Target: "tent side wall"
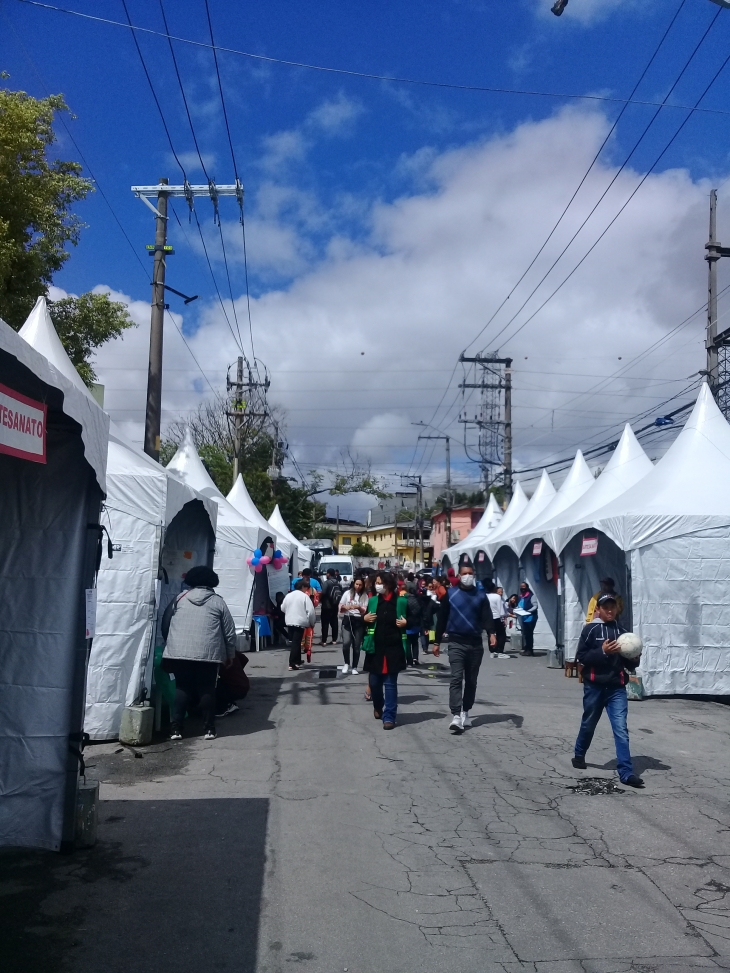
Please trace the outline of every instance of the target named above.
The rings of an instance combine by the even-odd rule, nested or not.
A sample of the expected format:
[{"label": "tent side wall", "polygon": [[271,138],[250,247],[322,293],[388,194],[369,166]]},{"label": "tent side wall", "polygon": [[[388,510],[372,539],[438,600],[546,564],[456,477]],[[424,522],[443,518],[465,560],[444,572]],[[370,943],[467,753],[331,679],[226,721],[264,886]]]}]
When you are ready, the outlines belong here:
[{"label": "tent side wall", "polygon": [[693,694],[730,695],[730,604],[728,600],[728,587],[730,583],[730,527],[709,529],[648,545],[632,552],[631,558],[634,618],[634,627],[644,642],[641,666],[645,691],[650,695],[665,694]]},{"label": "tent side wall", "polygon": [[89,661],[86,707],[85,730],[93,740],[113,739],[118,736],[123,710],[135,688],[133,675],[141,659],[147,655],[152,635],[155,613],[155,589],[162,529],[161,525],[142,519],[137,511],[122,509],[121,505],[108,502],[105,522],[109,528],[115,549],[113,560],[103,559],[97,582],[98,590],[97,630]]},{"label": "tent side wall", "polygon": [[217,591],[225,600],[234,620],[238,634],[248,631],[251,624],[253,601],[254,575],[245,560],[257,548],[266,535],[263,530],[255,527],[222,524],[219,518],[216,534],[215,556],[213,566],[220,579],[220,583]]},{"label": "tent side wall", "polygon": [[93,586],[97,534],[87,524],[98,524],[102,495],[94,474],[85,457],[79,426],[61,412],[63,394],[38,382],[16,383],[0,366],[0,381],[38,399],[43,398],[48,405],[47,462],[44,466],[0,453],[0,482],[2,486],[2,516],[0,554],[0,616],[3,628],[0,643],[0,845],[24,845],[56,850],[73,842],[78,761],[68,748],[80,745],[76,735],[82,727],[87,649],[85,633],[85,589]]}]

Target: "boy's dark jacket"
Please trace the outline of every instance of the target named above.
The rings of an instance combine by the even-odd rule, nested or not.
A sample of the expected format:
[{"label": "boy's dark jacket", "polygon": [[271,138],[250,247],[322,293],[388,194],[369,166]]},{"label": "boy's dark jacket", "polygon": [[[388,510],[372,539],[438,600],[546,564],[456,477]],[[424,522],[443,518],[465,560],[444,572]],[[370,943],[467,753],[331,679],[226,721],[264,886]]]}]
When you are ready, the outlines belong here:
[{"label": "boy's dark jacket", "polygon": [[580,636],[576,659],[583,667],[583,683],[601,686],[616,687],[625,686],[628,681],[626,670],[634,672],[639,660],[629,660],[617,653],[607,654],[603,652],[603,642],[615,640],[626,630],[618,621],[608,622],[594,621],[584,626]]}]

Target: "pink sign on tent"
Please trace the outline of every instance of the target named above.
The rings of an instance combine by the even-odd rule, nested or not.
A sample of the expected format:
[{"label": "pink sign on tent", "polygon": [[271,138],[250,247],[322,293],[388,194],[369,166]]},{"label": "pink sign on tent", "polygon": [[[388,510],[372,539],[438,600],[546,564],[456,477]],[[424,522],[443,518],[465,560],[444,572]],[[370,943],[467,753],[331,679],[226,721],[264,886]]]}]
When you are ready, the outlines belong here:
[{"label": "pink sign on tent", "polygon": [[598,542],[598,537],[590,537],[588,538],[584,537],[582,541],[581,556],[591,556],[597,554]]}]

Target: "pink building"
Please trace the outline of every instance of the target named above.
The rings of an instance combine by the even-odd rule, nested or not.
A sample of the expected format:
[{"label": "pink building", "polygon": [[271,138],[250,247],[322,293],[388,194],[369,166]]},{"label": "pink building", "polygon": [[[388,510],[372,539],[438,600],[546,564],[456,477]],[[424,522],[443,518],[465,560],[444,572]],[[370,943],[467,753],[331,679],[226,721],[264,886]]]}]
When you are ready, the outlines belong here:
[{"label": "pink building", "polygon": [[464,539],[478,523],[484,512],[484,506],[457,506],[452,509],[451,516],[451,538],[447,538],[446,523],[446,515],[444,511],[434,513],[432,518],[431,543],[433,547],[433,561],[440,561],[443,550]]}]

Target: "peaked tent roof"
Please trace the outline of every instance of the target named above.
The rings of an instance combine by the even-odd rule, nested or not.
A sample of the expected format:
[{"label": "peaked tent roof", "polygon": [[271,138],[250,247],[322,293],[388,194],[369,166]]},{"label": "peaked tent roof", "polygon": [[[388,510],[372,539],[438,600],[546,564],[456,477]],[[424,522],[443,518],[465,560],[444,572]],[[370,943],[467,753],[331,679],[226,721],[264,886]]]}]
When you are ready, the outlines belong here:
[{"label": "peaked tent roof", "polygon": [[490,494],[489,501],[485,510],[479,521],[466,537],[442,552],[452,561],[454,557],[458,557],[464,553],[468,553],[472,559],[480,543],[499,526],[505,515],[496,500],[494,494]]},{"label": "peaked tent roof", "polygon": [[313,556],[313,551],[296,538],[285,523],[278,504],[277,503],[268,521],[274,530],[279,538],[284,538],[297,548],[300,555],[304,561],[310,560]]},{"label": "peaked tent roof", "polygon": [[707,384],[703,383],[691,415],[675,441],[655,466],[631,488],[593,515],[593,526],[603,531],[625,550],[636,549],[658,541],[706,529],[730,525],[730,427],[717,406]]},{"label": "peaked tent roof", "polygon": [[[217,509],[211,501],[199,496],[180,480],[141,450],[129,442],[114,422],[110,422],[107,467],[109,495],[127,505],[136,513],[147,513],[155,520],[162,519],[168,524],[189,500],[199,499],[204,503],[214,529]],[[89,391],[69,357],[54,327],[45,298],[41,295],[18,334],[32,347],[39,352],[90,401],[98,408],[98,404]],[[128,496],[120,477],[134,476],[144,495],[140,497],[138,489]],[[152,481],[166,481],[165,497],[160,497],[160,491],[152,486]],[[149,481],[149,489],[144,489],[144,481]],[[164,509],[160,508],[161,498],[165,504]]]},{"label": "peaked tent roof", "polygon": [[595,482],[594,476],[586,463],[580,448],[576,454],[572,465],[564,481],[552,499],[542,511],[537,518],[531,521],[527,530],[513,539],[512,545],[517,554],[521,555],[525,547],[533,537],[542,537],[543,525],[570,506],[588,491]]},{"label": "peaked tent roof", "polygon": [[556,491],[546,470],[543,469],[539,483],[534,493],[520,515],[511,524],[506,526],[503,519],[501,526],[489,539],[487,543],[487,552],[492,560],[497,551],[504,545],[513,547],[512,539],[519,536],[543,511],[555,495]]},{"label": "peaked tent roof", "polygon": [[618,444],[602,473],[576,502],[556,516],[543,522],[542,535],[555,553],[560,553],[572,537],[584,530],[593,527],[593,514],[598,510],[618,497],[649,473],[653,469],[653,465],[636,438],[630,425],[626,424]]},{"label": "peaked tent roof", "polygon": [[[241,474],[239,473],[238,477],[226,499],[245,519],[256,524],[270,536],[276,533],[269,522],[260,512],[251,498]],[[285,538],[281,541],[284,545],[282,552],[288,560],[290,553],[291,543]],[[278,536],[273,536],[274,541],[279,544]]]}]

